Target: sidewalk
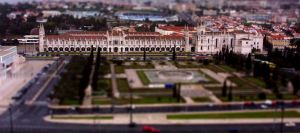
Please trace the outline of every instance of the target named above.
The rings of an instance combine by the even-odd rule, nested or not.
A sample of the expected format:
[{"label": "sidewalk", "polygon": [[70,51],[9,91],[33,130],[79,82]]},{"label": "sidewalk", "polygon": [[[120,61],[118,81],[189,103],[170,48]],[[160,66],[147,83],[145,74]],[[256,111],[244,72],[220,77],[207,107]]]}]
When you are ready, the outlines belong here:
[{"label": "sidewalk", "polygon": [[[171,113],[151,114],[133,114],[133,121],[138,124],[160,124],[164,125],[171,124],[247,124],[251,123],[255,124],[270,123],[280,123],[282,119],[278,118],[265,118],[261,119],[255,118],[248,119],[250,118],[236,119],[190,119],[174,120],[167,119],[166,115],[173,114],[187,114],[182,112],[178,112],[180,113]],[[100,124],[128,124],[129,122],[129,114],[113,114],[109,115],[100,115],[103,116],[113,116],[113,119],[100,119],[94,120],[92,119],[88,120],[68,119],[70,120],[64,119],[65,120],[59,119],[53,119],[52,120],[50,116],[45,117],[44,120],[49,122],[60,123],[80,123],[91,124],[95,124],[95,121]],[[298,118],[285,118],[284,121],[286,123],[299,123],[300,119]],[[192,113],[187,113],[190,114],[194,114]]]}]

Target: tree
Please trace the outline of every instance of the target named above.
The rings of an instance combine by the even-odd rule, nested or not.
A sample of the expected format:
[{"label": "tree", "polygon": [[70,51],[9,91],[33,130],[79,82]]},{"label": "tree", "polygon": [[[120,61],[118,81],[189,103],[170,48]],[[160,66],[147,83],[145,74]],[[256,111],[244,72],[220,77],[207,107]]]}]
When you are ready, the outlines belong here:
[{"label": "tree", "polygon": [[233,100],[232,87],[230,85],[228,95],[228,101],[232,101]]},{"label": "tree", "polygon": [[292,82],[293,86],[293,94],[296,95],[297,95],[300,87],[300,76],[298,75],[297,75],[293,78]]},{"label": "tree", "polygon": [[251,54],[249,53],[247,57],[246,64],[246,68],[248,72],[250,72],[252,68],[252,63]]},{"label": "tree", "polygon": [[265,92],[261,92],[258,94],[258,98],[261,100],[266,100],[267,97]]},{"label": "tree", "polygon": [[223,83],[222,93],[222,97],[226,97],[227,95],[227,79],[225,79]]},{"label": "tree", "polygon": [[143,60],[146,61],[146,48],[144,46],[143,51]]},{"label": "tree", "polygon": [[172,60],[175,61],[176,59],[176,48],[175,43],[173,49]]},{"label": "tree", "polygon": [[101,57],[100,48],[97,49],[97,54],[95,66],[95,70],[93,76],[92,83],[92,87],[94,90],[98,88],[98,81],[99,77],[98,79],[99,75],[98,76],[99,72],[99,68],[101,61]]},{"label": "tree", "polygon": [[262,69],[263,67],[262,73],[263,71],[263,75],[264,81],[268,81],[270,78],[270,68],[268,64],[264,63],[263,62],[263,66]]}]

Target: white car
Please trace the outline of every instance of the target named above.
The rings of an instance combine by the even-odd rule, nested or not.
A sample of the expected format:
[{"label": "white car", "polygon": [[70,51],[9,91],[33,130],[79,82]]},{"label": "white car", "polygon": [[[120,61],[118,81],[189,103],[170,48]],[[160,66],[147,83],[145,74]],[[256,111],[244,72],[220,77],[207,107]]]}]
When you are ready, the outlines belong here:
[{"label": "white car", "polygon": [[267,109],[268,107],[268,106],[263,104],[264,105],[259,106],[263,109]]},{"label": "white car", "polygon": [[288,122],[284,124],[286,125],[284,126],[289,127],[295,127],[297,125],[293,122]]}]

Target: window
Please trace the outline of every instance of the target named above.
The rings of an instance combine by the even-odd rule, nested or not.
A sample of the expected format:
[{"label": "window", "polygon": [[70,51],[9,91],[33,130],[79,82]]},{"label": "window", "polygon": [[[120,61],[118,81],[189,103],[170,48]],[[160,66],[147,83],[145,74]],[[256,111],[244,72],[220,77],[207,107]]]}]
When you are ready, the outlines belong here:
[{"label": "window", "polygon": [[217,49],[218,45],[218,39],[216,39],[216,43],[215,46]]}]

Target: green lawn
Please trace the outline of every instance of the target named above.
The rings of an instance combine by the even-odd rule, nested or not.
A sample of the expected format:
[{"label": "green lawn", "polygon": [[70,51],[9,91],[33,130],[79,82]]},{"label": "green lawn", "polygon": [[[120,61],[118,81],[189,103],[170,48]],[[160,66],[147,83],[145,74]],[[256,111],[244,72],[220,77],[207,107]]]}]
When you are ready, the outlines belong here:
[{"label": "green lawn", "polygon": [[219,65],[219,67],[220,67],[226,71],[229,72],[236,72],[237,70],[227,65]]},{"label": "green lawn", "polygon": [[[227,119],[252,118],[280,118],[281,116],[281,112],[263,111],[259,112],[239,112],[221,113],[212,113],[194,114],[181,114],[171,115],[167,115],[167,119]],[[285,111],[284,115],[286,119],[287,118],[300,118],[300,113],[299,113],[296,111]]]},{"label": "green lawn", "polygon": [[115,73],[120,74],[121,73],[125,73],[125,67],[121,65],[116,65],[115,68]]},{"label": "green lawn", "polygon": [[117,79],[117,83],[118,89],[120,92],[128,92],[130,88],[127,80],[125,79]]},{"label": "green lawn", "polygon": [[[177,103],[177,99],[169,96],[168,97],[164,96],[166,97],[161,96],[163,97],[146,97],[134,98],[133,101],[134,104],[154,104],[171,103]],[[94,105],[105,105],[113,103],[111,99],[95,99],[97,98],[93,99],[93,101],[92,101]],[[116,99],[114,100],[114,104],[121,105],[128,104],[130,103],[130,99],[128,98],[119,98],[121,99]],[[181,101],[183,101],[182,98]]]},{"label": "green lawn", "polygon": [[80,101],[75,99],[63,99],[60,103],[60,105],[79,105],[80,103]]},{"label": "green lawn", "polygon": [[266,83],[262,80],[258,78],[252,77],[246,77],[245,79],[263,88],[266,88]]},{"label": "green lawn", "polygon": [[60,116],[61,115],[55,115],[51,117],[53,118],[51,119],[64,120],[92,120],[97,119],[106,120],[113,119],[113,116],[97,116],[93,115],[91,116],[87,116],[71,115],[67,115],[69,116],[64,115]]},{"label": "green lawn", "polygon": [[125,68],[134,69],[153,69],[154,67],[154,65],[150,62],[144,62],[147,64],[143,65],[138,64],[140,63],[134,62],[129,66],[125,66]]},{"label": "green lawn", "polygon": [[[276,96],[272,94],[268,94],[266,97],[266,99],[259,99],[258,94],[246,94],[248,95],[244,94],[243,95],[239,94],[234,94],[233,96],[233,100],[231,101],[263,101],[267,99],[270,100],[279,100]],[[283,97],[284,100],[292,100],[299,99],[299,97],[291,94],[284,94]],[[228,98],[226,97],[222,97],[219,95],[217,95],[220,99],[221,100],[225,102],[228,102]]]},{"label": "green lawn", "polygon": [[214,65],[202,65],[202,67],[210,70],[217,73],[222,72],[227,72],[225,71],[219,67],[218,67]]},{"label": "green lawn", "polygon": [[98,83],[98,87],[97,88],[93,90],[93,96],[97,96],[102,95],[110,91],[112,87],[111,79],[106,79],[102,78],[96,83]]},{"label": "green lawn", "polygon": [[140,79],[144,85],[148,85],[150,82],[150,81],[146,75],[145,75],[144,71],[137,71],[137,73]]},{"label": "green lawn", "polygon": [[196,102],[211,102],[211,100],[207,97],[200,97],[196,98],[192,98],[192,100],[194,100]]}]

